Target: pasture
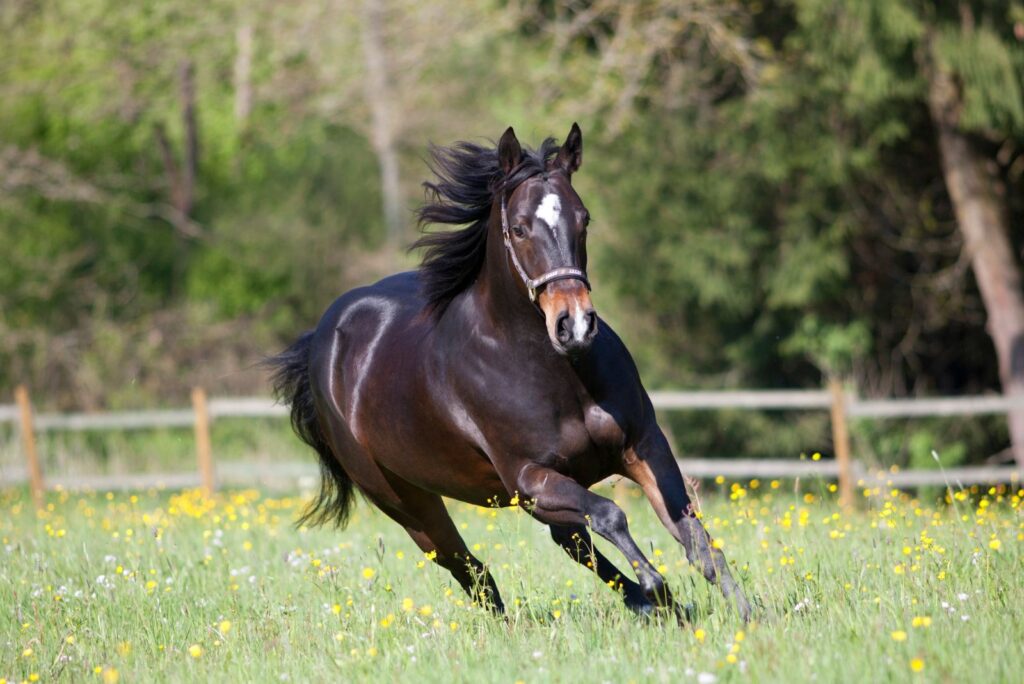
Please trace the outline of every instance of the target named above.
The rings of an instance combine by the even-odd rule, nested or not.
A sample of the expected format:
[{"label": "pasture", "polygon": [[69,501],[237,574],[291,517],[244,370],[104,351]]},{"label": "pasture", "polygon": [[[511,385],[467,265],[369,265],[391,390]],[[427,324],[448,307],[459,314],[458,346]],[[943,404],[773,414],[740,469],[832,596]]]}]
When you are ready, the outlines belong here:
[{"label": "pasture", "polygon": [[[919,499],[891,489],[858,490],[859,511],[841,513],[826,482],[718,481],[701,491],[705,524],[722,545],[757,609],[757,621],[743,626],[720,597],[690,566],[636,489],[622,484],[606,489],[627,511],[634,537],[669,580],[677,596],[694,604],[694,622],[681,626],[668,619],[645,620],[628,613],[614,593],[564,555],[522,510],[492,510],[448,502],[468,545],[491,567],[508,606],[507,620],[497,619],[471,603],[445,571],[433,565],[391,521],[361,501],[347,530],[297,529],[292,525],[305,500],[241,489],[206,499],[198,492],[50,493],[46,512],[36,513],[25,490],[0,492],[0,681],[294,681],[539,682],[982,681],[1021,681],[1024,533],[1023,490],[999,488],[957,492],[947,500]],[[621,559],[606,545],[601,545],[621,567]]]}]

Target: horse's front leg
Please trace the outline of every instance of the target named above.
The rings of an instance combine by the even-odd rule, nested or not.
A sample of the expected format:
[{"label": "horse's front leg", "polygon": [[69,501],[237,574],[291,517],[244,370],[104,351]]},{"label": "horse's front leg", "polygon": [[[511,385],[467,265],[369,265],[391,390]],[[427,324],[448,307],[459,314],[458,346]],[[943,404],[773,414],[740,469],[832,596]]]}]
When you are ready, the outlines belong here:
[{"label": "horse's front leg", "polygon": [[723,552],[713,544],[710,536],[697,517],[687,494],[678,465],[660,428],[654,424],[646,436],[624,453],[624,466],[627,477],[639,484],[664,525],[684,548],[689,562],[699,568],[708,581],[719,586],[724,596],[733,602],[743,620],[750,621],[751,607],[739,585],[732,576]]},{"label": "horse's front leg", "polygon": [[664,578],[643,554],[629,532],[625,513],[611,500],[591,492],[575,481],[553,470],[531,462],[522,467],[514,477],[513,488],[524,494],[527,500],[525,504],[535,518],[550,525],[565,526],[584,525],[613,544],[626,558],[635,572],[644,597],[653,603],[665,606],[674,605]]}]

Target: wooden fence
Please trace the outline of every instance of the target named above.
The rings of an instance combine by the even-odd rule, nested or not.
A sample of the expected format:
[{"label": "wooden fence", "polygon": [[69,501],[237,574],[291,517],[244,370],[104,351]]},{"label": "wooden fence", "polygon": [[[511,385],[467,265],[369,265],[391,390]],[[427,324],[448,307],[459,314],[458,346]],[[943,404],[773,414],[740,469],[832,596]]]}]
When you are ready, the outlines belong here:
[{"label": "wooden fence", "polygon": [[[151,486],[181,487],[200,486],[210,493],[217,488],[217,470],[221,478],[237,482],[261,478],[313,476],[318,472],[311,459],[308,464],[284,463],[255,471],[244,464],[224,464],[215,470],[209,425],[218,418],[237,417],[258,418],[288,416],[288,409],[267,398],[208,398],[203,388],[193,389],[191,409],[108,412],[98,413],[34,414],[27,389],[21,385],[15,390],[15,405],[0,405],[0,423],[10,422],[18,425],[25,461],[25,476],[0,485],[28,480],[35,502],[42,506],[46,485],[73,488],[108,489],[136,489]],[[1024,397],[982,396],[948,398],[863,400],[845,391],[836,380],[823,390],[652,391],[651,399],[658,410],[829,410],[835,460],[715,459],[685,459],[684,470],[687,475],[702,478],[722,475],[731,478],[792,478],[815,476],[837,479],[841,505],[853,505],[855,484],[885,484],[897,487],[955,484],[964,485],[1020,481],[1021,472],[1014,466],[980,466],[931,471],[871,472],[851,456],[848,425],[849,418],[889,419],[894,418],[1004,414],[1013,409],[1024,409]],[[152,429],[170,427],[194,429],[197,464],[196,472],[161,475],[121,475],[114,477],[44,478],[37,450],[35,435],[40,432],[63,431]]]}]

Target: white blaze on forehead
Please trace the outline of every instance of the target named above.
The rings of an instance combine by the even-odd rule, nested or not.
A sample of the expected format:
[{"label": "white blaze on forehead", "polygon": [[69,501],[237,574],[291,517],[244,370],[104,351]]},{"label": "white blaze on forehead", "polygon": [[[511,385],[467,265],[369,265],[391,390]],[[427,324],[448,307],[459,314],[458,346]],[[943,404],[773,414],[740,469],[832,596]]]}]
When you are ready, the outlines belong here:
[{"label": "white blaze on forehead", "polygon": [[557,225],[560,215],[561,206],[559,197],[553,193],[548,193],[542,200],[536,211],[536,216],[546,222],[549,227],[553,228]]}]

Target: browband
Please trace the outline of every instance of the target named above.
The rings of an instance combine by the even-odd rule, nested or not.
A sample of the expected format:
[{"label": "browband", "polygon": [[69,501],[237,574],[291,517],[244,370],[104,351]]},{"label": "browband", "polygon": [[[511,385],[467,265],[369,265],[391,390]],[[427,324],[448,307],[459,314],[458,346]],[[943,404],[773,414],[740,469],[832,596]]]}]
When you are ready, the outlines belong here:
[{"label": "browband", "polygon": [[502,190],[501,195],[501,216],[503,237],[505,245],[511,257],[513,265],[527,288],[530,301],[535,303],[538,289],[551,282],[563,279],[576,279],[582,281],[589,291],[591,287],[587,275],[583,270],[573,267],[562,267],[553,269],[536,278],[530,278],[521,264],[517,254],[511,242],[505,194]]}]

